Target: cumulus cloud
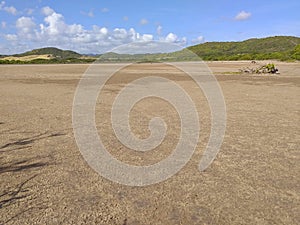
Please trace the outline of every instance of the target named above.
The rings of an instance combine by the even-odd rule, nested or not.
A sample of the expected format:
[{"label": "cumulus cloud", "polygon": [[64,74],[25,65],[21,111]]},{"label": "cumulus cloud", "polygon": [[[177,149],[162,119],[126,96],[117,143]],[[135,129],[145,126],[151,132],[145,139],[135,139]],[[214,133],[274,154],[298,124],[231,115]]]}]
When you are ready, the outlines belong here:
[{"label": "cumulus cloud", "polygon": [[177,35],[173,33],[170,33],[166,36],[165,41],[168,42],[172,43],[177,41],[178,39]]},{"label": "cumulus cloud", "polygon": [[93,16],[94,18],[94,14],[93,10],[88,11],[90,12],[81,11],[81,14],[85,15],[92,18]]},{"label": "cumulus cloud", "polygon": [[117,39],[122,39],[126,38],[128,33],[127,32],[126,30],[122,28],[120,29],[121,28],[118,28],[114,29],[114,30],[112,34],[113,37]]},{"label": "cumulus cloud", "polygon": [[186,45],[188,41],[186,37],[184,37],[180,39],[179,42],[177,42],[179,45],[184,46]]},{"label": "cumulus cloud", "polygon": [[66,30],[68,28],[65,24],[63,20],[63,16],[60,14],[53,12],[52,14],[47,16],[44,20],[45,22],[48,26],[46,26],[42,24],[40,25],[41,31],[42,34],[46,34],[50,36],[54,36],[56,35],[63,34]]},{"label": "cumulus cloud", "polygon": [[112,49],[112,53],[113,52],[121,54],[132,54],[159,53],[175,52],[176,51],[182,50],[182,47],[178,45],[173,43],[169,43],[158,41],[150,41],[146,42],[134,42],[116,47],[117,48]]},{"label": "cumulus cloud", "polygon": [[16,28],[21,32],[26,33],[30,33],[36,25],[32,19],[33,18],[27,17],[20,17],[16,22]]},{"label": "cumulus cloud", "polygon": [[13,15],[16,15],[17,13],[17,11],[15,7],[11,6],[9,7],[4,7],[4,10],[9,13]]},{"label": "cumulus cloud", "polygon": [[25,10],[27,15],[32,15],[34,11],[34,9],[29,9],[31,8]]},{"label": "cumulus cloud", "polygon": [[55,11],[51,8],[47,6],[45,7],[43,7],[41,11],[42,11],[43,15],[48,16],[54,13]]},{"label": "cumulus cloud", "polygon": [[4,2],[3,0],[0,4],[0,10],[6,11],[8,13],[14,15],[16,15],[18,11],[17,10],[14,6],[5,6],[6,4],[5,0]]},{"label": "cumulus cloud", "polygon": [[172,33],[169,33],[166,37],[162,38],[160,38],[160,42],[161,41],[168,43],[172,43],[180,46],[184,46],[186,45],[188,41],[186,37],[179,38],[176,34]]},{"label": "cumulus cloud", "polygon": [[107,8],[102,8],[101,11],[103,13],[109,12],[109,9]]},{"label": "cumulus cloud", "polygon": [[144,25],[148,24],[148,20],[146,19],[141,19],[140,21],[140,25]]},{"label": "cumulus cloud", "polygon": [[160,34],[161,36],[162,32],[163,27],[160,25],[158,25],[156,31],[159,36]]},{"label": "cumulus cloud", "polygon": [[89,11],[87,15],[90,17],[94,17],[94,15],[93,11],[90,11],[90,13]]},{"label": "cumulus cloud", "polygon": [[199,36],[191,41],[193,42],[191,43],[196,44],[203,43],[205,39],[204,38],[203,36]]},{"label": "cumulus cloud", "polygon": [[13,34],[9,34],[5,35],[6,40],[11,41],[17,41],[18,39],[17,35]]},{"label": "cumulus cloud", "polygon": [[[94,25],[91,29],[87,29],[79,24],[70,24],[66,23],[63,15],[54,11],[51,7],[44,7],[41,11],[44,16],[43,23],[36,23],[34,17],[23,16],[17,19],[16,24],[16,33],[3,35],[8,42],[8,45],[4,47],[0,49],[4,54],[5,50],[8,53],[16,53],[30,49],[51,46],[66,49],[71,49],[81,53],[102,53],[110,50],[117,46],[134,42],[139,43],[146,43],[155,40],[154,34],[143,34],[138,32],[133,28],[128,29],[122,28],[117,28],[111,29]],[[160,36],[159,40],[167,43],[186,44],[186,38],[179,38],[175,33],[169,33],[166,37]],[[158,26],[156,31],[160,34],[162,27]]]},{"label": "cumulus cloud", "polygon": [[20,17],[16,22],[17,34],[18,38],[24,40],[29,40],[35,37],[35,31],[36,25],[32,18],[28,17]]},{"label": "cumulus cloud", "polygon": [[153,35],[149,34],[143,34],[140,38],[139,40],[142,41],[148,42],[153,40]]},{"label": "cumulus cloud", "polygon": [[250,12],[242,11],[240,12],[235,16],[235,20],[237,21],[241,21],[246,20],[250,18],[252,14]]},{"label": "cumulus cloud", "polygon": [[108,29],[105,27],[101,28],[99,30],[101,34],[106,35],[108,34]]},{"label": "cumulus cloud", "polygon": [[2,21],[1,24],[1,28],[4,29],[6,28],[7,24],[5,21]]}]

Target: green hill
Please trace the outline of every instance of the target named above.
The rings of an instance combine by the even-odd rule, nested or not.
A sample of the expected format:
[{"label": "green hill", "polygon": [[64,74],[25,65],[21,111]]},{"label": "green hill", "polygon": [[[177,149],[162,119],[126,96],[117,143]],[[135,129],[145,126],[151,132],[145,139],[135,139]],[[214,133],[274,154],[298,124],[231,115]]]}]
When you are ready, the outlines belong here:
[{"label": "green hill", "polygon": [[260,60],[267,59],[290,60],[295,59],[299,60],[294,53],[297,51],[296,46],[300,44],[300,37],[284,36],[274,36],[276,37],[271,37],[256,39],[251,39],[240,42],[209,42],[189,47],[187,48],[195,53],[204,60]]},{"label": "green hill", "polygon": [[80,58],[82,55],[76,52],[68,50],[63,50],[56,48],[52,47],[49,47],[45,48],[37,49],[20,54],[12,55],[19,57],[33,55],[52,55],[52,57],[64,59],[69,59]]},{"label": "green hill", "polygon": [[[180,51],[170,53],[152,54],[138,54],[134,55],[126,54],[108,53],[96,56],[85,56],[73,51],[60,49],[52,47],[37,49],[20,54],[13,55],[12,59],[6,59],[10,56],[0,56],[0,64],[19,64],[32,63],[36,64],[57,63],[89,63],[93,62],[98,58],[98,62],[154,62],[177,61],[194,61],[200,59],[189,52],[191,51],[204,60],[266,60],[273,59],[285,61],[292,60],[300,60],[300,37],[284,36],[274,36],[276,37],[259,38],[251,39],[239,42],[209,42],[189,47]],[[45,58],[38,57],[27,60],[21,60],[20,57],[25,57],[27,56],[44,56]]]}]

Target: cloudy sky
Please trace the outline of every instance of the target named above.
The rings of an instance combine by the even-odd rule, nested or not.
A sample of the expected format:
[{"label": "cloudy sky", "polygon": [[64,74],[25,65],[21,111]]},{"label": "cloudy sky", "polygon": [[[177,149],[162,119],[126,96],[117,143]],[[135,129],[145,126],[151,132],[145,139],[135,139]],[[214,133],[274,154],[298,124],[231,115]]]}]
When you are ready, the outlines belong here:
[{"label": "cloudy sky", "polygon": [[64,49],[70,49],[82,53],[102,53],[123,44],[134,42],[144,42],[155,40],[170,43],[175,43],[182,46],[187,46],[208,41],[237,41],[255,37],[262,37],[280,35],[300,36],[300,0],[241,0],[237,1],[231,0],[119,0],[66,0],[62,1],[46,0],[8,0],[0,1],[0,54],[10,54],[19,53],[36,48],[52,46]]}]

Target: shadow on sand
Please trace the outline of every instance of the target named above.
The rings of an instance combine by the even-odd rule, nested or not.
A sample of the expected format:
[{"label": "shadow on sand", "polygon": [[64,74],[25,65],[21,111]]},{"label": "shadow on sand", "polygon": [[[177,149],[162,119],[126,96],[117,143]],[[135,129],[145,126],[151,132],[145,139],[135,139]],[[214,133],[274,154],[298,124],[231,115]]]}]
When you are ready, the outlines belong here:
[{"label": "shadow on sand", "polygon": [[35,142],[36,141],[53,137],[56,137],[66,135],[65,133],[58,133],[46,134],[49,132],[46,132],[41,134],[27,138],[23,138],[16,141],[10,142],[4,145],[0,146],[0,152],[2,152],[2,149],[9,148],[7,147],[23,146],[31,144]]},{"label": "shadow on sand", "polygon": [[[31,169],[39,169],[50,165],[54,165],[55,163],[52,159],[51,161],[52,155],[42,156],[38,156],[20,160],[16,157],[11,157],[15,160],[10,160],[7,162],[3,162],[3,159],[8,157],[8,154],[14,154],[14,150],[30,150],[33,146],[31,145],[40,140],[63,136],[67,133],[57,132],[53,133],[45,132],[40,134],[24,138],[19,139],[12,141],[0,146],[0,176],[6,173],[13,173],[11,176],[15,173],[21,172],[30,171],[30,174],[37,172],[38,173],[40,172]],[[0,209],[4,210],[4,209],[16,204],[26,201],[26,208],[20,207],[20,211],[14,215],[8,216],[4,222],[0,220],[0,224],[5,224],[12,221],[16,218],[28,211],[37,207],[44,207],[42,202],[37,204],[42,206],[39,206],[27,202],[32,201],[34,196],[29,184],[39,175],[35,174],[24,180],[20,182],[9,187],[3,188],[0,193]],[[28,177],[25,172],[21,174],[20,178],[24,177]]]}]

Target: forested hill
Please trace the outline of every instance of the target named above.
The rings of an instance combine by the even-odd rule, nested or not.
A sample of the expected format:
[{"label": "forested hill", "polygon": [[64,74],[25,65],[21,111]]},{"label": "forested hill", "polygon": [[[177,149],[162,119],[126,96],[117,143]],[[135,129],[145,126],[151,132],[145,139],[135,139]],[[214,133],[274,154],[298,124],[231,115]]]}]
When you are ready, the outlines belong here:
[{"label": "forested hill", "polygon": [[65,59],[70,58],[77,58],[81,57],[81,54],[78,53],[73,51],[67,50],[63,50],[56,48],[52,47],[49,47],[45,48],[37,49],[20,54],[14,55],[15,56],[19,57],[33,55],[50,55],[53,57]]},{"label": "forested hill", "polygon": [[259,60],[268,59],[289,60],[296,59],[300,60],[300,37],[284,36],[274,36],[276,37],[271,37],[256,39],[251,39],[240,42],[209,42],[189,47],[187,48],[195,53],[204,60],[250,60],[254,59]]}]

